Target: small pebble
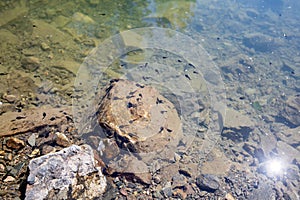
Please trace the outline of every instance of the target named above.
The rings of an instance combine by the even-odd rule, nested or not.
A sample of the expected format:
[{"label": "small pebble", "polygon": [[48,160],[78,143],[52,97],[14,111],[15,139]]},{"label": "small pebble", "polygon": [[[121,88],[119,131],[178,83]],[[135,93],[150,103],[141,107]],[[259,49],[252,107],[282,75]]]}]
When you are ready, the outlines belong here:
[{"label": "small pebble", "polygon": [[39,149],[34,149],[30,155],[29,156],[29,157],[33,157],[37,155],[39,155],[40,151]]},{"label": "small pebble", "polygon": [[61,146],[66,147],[70,146],[70,142],[68,138],[67,138],[65,134],[58,132],[54,133],[56,134],[56,143]]},{"label": "small pebble", "polygon": [[14,158],[13,157],[12,153],[8,153],[6,156],[6,159],[10,161]]},{"label": "small pebble", "polygon": [[3,96],[3,100],[4,99],[9,103],[14,103],[17,99],[18,98],[14,95],[10,94],[4,94]]},{"label": "small pebble", "polygon": [[4,182],[10,182],[15,181],[15,178],[11,176],[7,176],[4,180]]},{"label": "small pebble", "polygon": [[2,173],[5,169],[5,166],[2,164],[0,164],[0,170]]},{"label": "small pebble", "polygon": [[46,51],[50,50],[50,48],[48,44],[44,42],[42,42],[41,45],[42,50]]},{"label": "small pebble", "polygon": [[25,69],[32,71],[36,70],[39,67],[40,63],[40,62],[38,58],[33,56],[28,56],[30,57],[24,57],[21,61],[22,67]]},{"label": "small pebble", "polygon": [[120,194],[124,195],[122,196],[127,196],[128,194],[125,188],[121,188],[119,192],[120,192]]},{"label": "small pebble", "polygon": [[36,140],[36,135],[33,133],[28,139],[28,143],[31,147],[35,146]]},{"label": "small pebble", "polygon": [[25,142],[17,138],[13,137],[11,138],[10,138],[6,141],[6,145],[8,148],[15,149],[19,149],[25,146]]}]

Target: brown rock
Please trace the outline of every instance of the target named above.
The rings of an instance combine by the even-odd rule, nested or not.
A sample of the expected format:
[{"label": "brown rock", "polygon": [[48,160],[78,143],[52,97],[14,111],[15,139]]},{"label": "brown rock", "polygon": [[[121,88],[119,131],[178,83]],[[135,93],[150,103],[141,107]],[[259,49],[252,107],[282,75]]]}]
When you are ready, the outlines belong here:
[{"label": "brown rock", "polygon": [[69,144],[71,144],[69,140],[66,136],[65,134],[58,132],[55,133],[56,137],[56,143],[59,145],[63,147],[67,147],[71,145]]},{"label": "brown rock", "polygon": [[27,132],[28,131],[33,131],[38,128],[45,126],[60,125],[67,122],[67,117],[71,110],[67,107],[65,108],[43,108],[33,109],[21,112],[8,112],[0,115],[0,136],[4,136]]},{"label": "brown rock", "polygon": [[49,145],[43,145],[42,150],[41,154],[42,153],[44,155],[51,153],[54,153],[56,150],[56,148]]},{"label": "brown rock", "polygon": [[108,166],[107,172],[110,174],[119,174],[125,176],[129,179],[135,179],[139,182],[145,184],[151,184],[152,177],[146,164],[142,161],[137,159],[136,157],[130,156],[125,155],[122,159],[116,162],[111,162]]},{"label": "brown rock", "polygon": [[180,164],[179,167],[180,167],[179,172],[184,175],[188,177],[190,177],[195,178],[198,174],[198,164],[194,163],[190,163],[186,164]]},{"label": "brown rock", "polygon": [[104,148],[103,153],[106,159],[112,159],[118,155],[120,151],[120,150],[115,141],[111,139],[103,139],[103,143],[105,147]]},{"label": "brown rock", "polygon": [[120,192],[120,194],[124,195],[122,196],[127,196],[128,194],[125,188],[121,188],[119,192]]},{"label": "brown rock", "polygon": [[205,174],[224,175],[229,171],[230,167],[230,162],[223,152],[216,148],[214,148],[210,154],[211,155],[213,159],[202,163],[201,170],[202,173]]},{"label": "brown rock", "polygon": [[117,141],[121,147],[125,147],[133,152],[140,152],[145,153],[159,151],[163,150],[168,145],[177,145],[179,137],[181,136],[181,126],[180,119],[174,106],[171,102],[158,93],[158,91],[152,87],[141,85],[137,83],[126,80],[113,80],[107,89],[107,92],[99,106],[99,111],[98,120],[101,126],[108,130],[111,134],[115,133]]},{"label": "brown rock", "polygon": [[187,195],[187,193],[183,190],[178,188],[173,192],[174,194],[174,196],[177,196],[181,198],[179,199],[186,199]]},{"label": "brown rock", "polygon": [[7,182],[12,182],[16,180],[15,178],[11,176],[8,176],[2,181]]},{"label": "brown rock", "polygon": [[25,142],[17,138],[13,137],[11,138],[10,138],[6,141],[6,145],[8,148],[15,149],[19,149],[25,146]]}]

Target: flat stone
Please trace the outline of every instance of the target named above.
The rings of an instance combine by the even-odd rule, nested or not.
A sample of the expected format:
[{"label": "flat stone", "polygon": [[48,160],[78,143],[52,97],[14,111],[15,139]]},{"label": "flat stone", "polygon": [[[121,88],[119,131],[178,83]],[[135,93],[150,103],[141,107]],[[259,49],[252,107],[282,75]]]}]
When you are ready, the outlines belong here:
[{"label": "flat stone", "polygon": [[296,128],[284,128],[283,130],[276,132],[275,133],[276,137],[280,140],[287,143],[288,144],[292,146],[299,146],[300,140],[300,126]]},{"label": "flat stone", "polygon": [[60,15],[55,18],[54,19],[51,24],[52,24],[60,28],[61,28],[67,25],[70,21],[70,19],[64,16]]},{"label": "flat stone", "polygon": [[27,180],[28,183],[26,191],[26,199],[69,199],[90,199],[101,198],[101,196],[104,192],[106,187],[106,180],[102,173],[100,168],[96,168],[94,158],[93,151],[91,147],[87,145],[77,146],[78,145],[73,145],[58,152],[45,155],[30,161],[29,166],[30,173]]},{"label": "flat stone", "polygon": [[276,147],[277,145],[276,149],[278,153],[278,155],[282,158],[280,159],[284,160],[285,162],[292,163],[293,159],[300,160],[300,151],[298,150],[286,143],[281,141],[278,141]]},{"label": "flat stone", "polygon": [[250,132],[254,129],[254,124],[252,120],[247,116],[229,107],[226,111],[225,122],[224,127],[222,133],[223,136],[234,141],[241,141],[246,140],[249,136]]},{"label": "flat stone", "polygon": [[191,16],[190,10],[195,6],[195,2],[191,1],[190,1],[170,0],[172,1],[167,1],[157,4],[156,10],[154,14],[152,14],[145,19],[156,18],[156,21],[162,21],[166,22],[163,24],[170,23],[174,29],[181,29],[186,27]]},{"label": "flat stone", "polygon": [[0,121],[3,123],[0,123],[0,136],[6,136],[15,134],[22,133],[29,131],[34,131],[35,129],[43,127],[43,126],[60,125],[67,122],[68,113],[71,113],[70,108],[66,107],[64,108],[42,108],[32,109],[21,112],[7,112],[0,115]]},{"label": "flat stone", "polygon": [[31,147],[35,146],[36,142],[36,136],[34,132],[32,135],[30,135],[27,141],[28,143]]},{"label": "flat stone", "polygon": [[233,128],[246,127],[250,127],[254,126],[254,124],[252,120],[247,116],[238,111],[237,111],[232,108],[227,108],[226,111],[225,121],[224,126],[228,128]]}]

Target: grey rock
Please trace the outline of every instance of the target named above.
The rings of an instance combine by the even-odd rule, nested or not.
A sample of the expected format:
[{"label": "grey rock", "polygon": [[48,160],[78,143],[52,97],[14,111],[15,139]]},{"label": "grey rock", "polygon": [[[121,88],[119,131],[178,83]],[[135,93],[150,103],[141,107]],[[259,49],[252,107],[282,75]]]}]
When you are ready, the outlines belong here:
[{"label": "grey rock", "polygon": [[286,106],[282,114],[283,117],[288,121],[295,126],[300,126],[300,117],[299,113],[300,107],[300,96],[290,96],[286,102]]},{"label": "grey rock", "polygon": [[274,39],[272,37],[258,33],[254,33],[256,34],[247,34],[243,39],[243,44],[247,47],[256,51],[261,52],[269,52],[278,47],[278,45]]},{"label": "grey rock", "polygon": [[156,191],[155,191],[152,195],[153,198],[158,199],[163,199],[163,197],[160,192]]},{"label": "grey rock", "polygon": [[33,133],[28,139],[27,141],[29,145],[33,147],[34,145],[35,147],[36,141],[36,135]]},{"label": "grey rock", "polygon": [[274,190],[273,190],[271,185],[268,183],[261,183],[259,188],[252,191],[250,195],[249,194],[248,199],[258,200],[265,199],[275,199],[275,194]]},{"label": "grey rock", "polygon": [[220,186],[219,180],[217,176],[209,174],[204,174],[197,177],[196,182],[197,186],[201,189],[209,192],[213,192],[217,190]]},{"label": "grey rock", "polygon": [[164,196],[164,197],[168,198],[166,197],[171,197],[172,195],[172,191],[171,184],[172,183],[168,182],[164,185],[166,186],[161,190],[163,191],[161,191]]},{"label": "grey rock", "polygon": [[182,187],[186,185],[187,183],[187,179],[185,178],[186,177],[180,174],[176,174],[176,175],[172,177],[172,187],[174,188],[178,187]]},{"label": "grey rock", "polygon": [[79,146],[73,145],[55,153],[48,154],[30,161],[29,166],[30,173],[27,180],[28,183],[26,191],[26,199],[33,199],[37,200],[42,199],[80,199],[78,198],[88,199],[99,198],[104,193],[106,186],[106,180],[102,173],[100,168],[96,168],[94,158],[93,151],[90,146],[86,145]]}]

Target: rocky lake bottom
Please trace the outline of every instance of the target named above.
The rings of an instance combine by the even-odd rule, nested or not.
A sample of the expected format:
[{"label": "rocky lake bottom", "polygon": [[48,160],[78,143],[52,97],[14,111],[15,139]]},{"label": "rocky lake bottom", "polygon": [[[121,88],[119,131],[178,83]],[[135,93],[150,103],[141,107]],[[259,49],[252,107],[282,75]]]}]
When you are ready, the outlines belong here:
[{"label": "rocky lake bottom", "polygon": [[[300,53],[299,18],[297,14],[298,2],[277,0],[272,4],[242,1],[214,1],[205,3],[200,1],[121,1],[117,2],[88,0],[64,1],[32,1],[0,1],[0,195],[1,199],[181,199],[299,199],[300,171],[300,95]],[[216,99],[225,104],[224,111],[220,111],[211,91],[215,76],[200,76],[206,66],[195,66],[183,56],[161,50],[138,49],[116,58],[108,56],[112,63],[106,68],[88,68],[90,63],[98,63],[91,58],[107,38],[124,31],[143,27],[157,27],[175,30],[197,41],[207,54],[199,56],[199,63],[216,66],[222,81],[216,88]],[[85,67],[96,76],[100,75],[99,81],[92,79],[84,73],[77,73]],[[179,41],[175,41],[172,47],[177,51],[185,49]],[[190,52],[181,53],[187,57],[193,57],[194,49],[190,46]],[[218,125],[221,130],[216,134],[207,134]],[[133,42],[120,34],[125,46]],[[109,55],[114,49],[101,49]],[[116,82],[121,83],[121,90],[115,89]],[[170,44],[163,40],[162,45]],[[97,85],[88,85],[91,81]]]}]

